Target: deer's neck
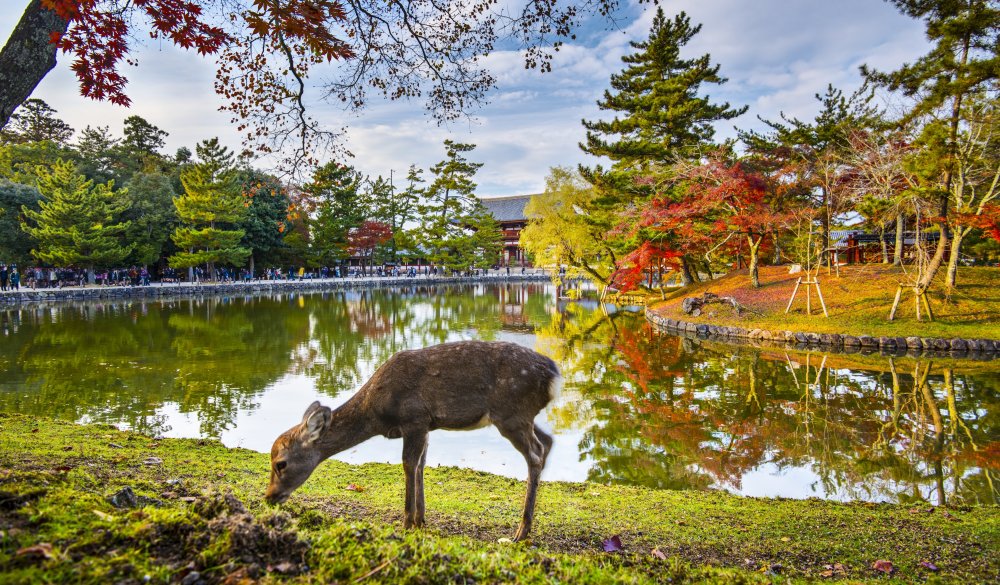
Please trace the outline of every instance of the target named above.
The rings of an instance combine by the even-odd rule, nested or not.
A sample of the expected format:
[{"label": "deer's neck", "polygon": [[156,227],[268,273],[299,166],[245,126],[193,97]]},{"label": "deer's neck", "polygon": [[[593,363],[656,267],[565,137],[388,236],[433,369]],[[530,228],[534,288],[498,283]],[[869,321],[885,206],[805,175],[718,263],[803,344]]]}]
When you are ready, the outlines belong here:
[{"label": "deer's neck", "polygon": [[331,420],[327,432],[322,435],[318,442],[322,450],[324,459],[355,446],[378,434],[374,426],[374,422],[369,412],[362,408],[359,401],[352,398],[331,413]]}]

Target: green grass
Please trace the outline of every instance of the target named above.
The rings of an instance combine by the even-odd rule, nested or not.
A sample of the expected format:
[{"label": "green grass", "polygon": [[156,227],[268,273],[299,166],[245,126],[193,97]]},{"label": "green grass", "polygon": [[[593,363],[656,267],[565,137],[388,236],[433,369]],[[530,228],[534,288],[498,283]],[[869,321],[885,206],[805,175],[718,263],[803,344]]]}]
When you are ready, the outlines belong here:
[{"label": "green grass", "polygon": [[[943,298],[943,269],[928,295],[936,319],[932,322],[916,320],[913,294],[905,288],[895,321],[887,320],[899,282],[913,280],[907,268],[878,265],[843,266],[840,276],[828,275],[825,269],[819,273],[820,286],[830,317],[824,319],[814,289],[812,293],[812,316],[805,314],[805,291],[801,287],[788,315],[784,313],[800,274],[789,274],[786,266],[762,267],[760,271],[761,288],[751,289],[746,270],[734,272],[715,280],[675,290],[666,301],[651,301],[651,309],[669,318],[728,326],[802,332],[901,337],[981,338],[1000,339],[1000,268],[962,268],[958,275],[958,285],[950,300]],[[698,318],[685,315],[680,309],[684,297],[699,296],[704,292],[733,297],[757,313],[738,316],[728,305],[709,304]]]},{"label": "green grass", "polygon": [[[833,578],[850,582],[989,582],[1000,573],[1000,515],[996,506],[953,509],[797,500],[744,498],[716,492],[682,492],[547,481],[541,486],[533,543],[498,543],[514,531],[524,490],[520,481],[453,467],[426,470],[428,528],[422,531],[401,530],[402,474],[399,466],[326,462],[289,502],[275,509],[262,504],[268,455],[225,447],[214,441],[155,439],[98,425],[84,426],[17,415],[0,416],[0,583],[104,583],[177,582],[193,570],[207,583],[289,582],[293,583],[372,582],[411,583],[757,583],[825,581],[826,565],[843,564],[846,573]],[[126,486],[161,503],[132,509],[116,509],[106,499]],[[605,554],[601,540],[619,533],[626,551]],[[878,559],[890,560],[898,570],[890,579],[870,567]],[[52,546],[49,557],[16,552],[42,542]],[[927,560],[941,568],[937,574],[920,567]],[[363,487],[363,491],[346,490],[348,483]]]}]

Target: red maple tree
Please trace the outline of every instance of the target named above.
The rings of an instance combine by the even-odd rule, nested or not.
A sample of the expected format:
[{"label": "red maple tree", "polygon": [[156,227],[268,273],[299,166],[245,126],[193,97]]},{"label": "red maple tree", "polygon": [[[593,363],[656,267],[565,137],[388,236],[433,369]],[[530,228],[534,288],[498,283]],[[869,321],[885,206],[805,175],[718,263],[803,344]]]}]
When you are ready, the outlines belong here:
[{"label": "red maple tree", "polygon": [[367,220],[357,227],[351,229],[348,234],[348,252],[362,259],[363,266],[367,263],[370,267],[371,259],[375,250],[378,246],[387,242],[392,238],[393,234],[390,226],[382,222]]}]

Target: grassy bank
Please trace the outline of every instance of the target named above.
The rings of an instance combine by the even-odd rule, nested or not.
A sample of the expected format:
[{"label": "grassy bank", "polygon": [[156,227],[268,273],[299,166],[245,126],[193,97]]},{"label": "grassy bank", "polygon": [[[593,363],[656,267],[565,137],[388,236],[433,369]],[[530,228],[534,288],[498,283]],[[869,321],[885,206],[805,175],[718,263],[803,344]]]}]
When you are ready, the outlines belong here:
[{"label": "grassy bank", "polygon": [[[814,289],[812,293],[812,317],[805,314],[805,292],[801,287],[789,315],[784,312],[800,274],[788,274],[787,266],[761,267],[760,272],[761,288],[751,289],[746,271],[737,271],[715,280],[694,285],[673,292],[666,301],[652,303],[650,308],[669,318],[719,325],[804,332],[881,336],[900,336],[981,338],[1000,339],[1000,268],[963,268],[959,274],[958,286],[950,302],[943,298],[943,270],[935,287],[928,293],[936,321],[916,321],[913,294],[905,288],[895,322],[887,320],[898,284],[913,279],[903,268],[880,265],[842,266],[841,276],[828,275],[824,269],[819,276],[822,292],[830,317],[824,319]],[[730,306],[719,304],[707,305],[699,317],[686,316],[681,310],[681,302],[685,297],[701,295],[704,291],[731,297],[759,314],[737,315]]]},{"label": "grassy bank", "polygon": [[[400,528],[402,485],[399,466],[326,462],[293,500],[277,509],[265,506],[260,497],[266,482],[267,455],[198,440],[158,440],[100,425],[83,426],[16,415],[0,415],[0,583],[121,583],[160,582],[211,583],[290,582],[297,583],[364,582],[449,583],[507,582],[626,583],[666,582],[756,583],[840,580],[882,582],[936,581],[962,583],[991,581],[1000,571],[1000,516],[996,507],[954,509],[743,498],[719,493],[678,492],[555,482],[542,485],[534,542],[523,545],[497,542],[513,532],[524,491],[520,481],[452,467],[426,470],[429,530],[405,532]],[[128,486],[139,502],[116,506],[107,499]],[[603,552],[602,540],[619,534],[624,552]],[[889,560],[895,569],[891,577],[870,567],[876,560]]]}]

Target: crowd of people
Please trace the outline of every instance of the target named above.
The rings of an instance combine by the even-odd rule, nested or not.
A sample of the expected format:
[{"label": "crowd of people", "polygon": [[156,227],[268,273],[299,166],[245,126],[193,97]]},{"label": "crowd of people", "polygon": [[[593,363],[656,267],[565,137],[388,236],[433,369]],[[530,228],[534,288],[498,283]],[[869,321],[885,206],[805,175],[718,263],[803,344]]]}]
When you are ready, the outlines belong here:
[{"label": "crowd of people", "polygon": [[[491,269],[475,269],[460,273],[454,273],[438,267],[427,265],[416,266],[380,265],[371,267],[351,266],[327,266],[308,269],[304,267],[270,267],[255,273],[247,268],[216,267],[214,275],[201,266],[186,270],[179,270],[168,267],[160,268],[155,274],[145,267],[120,268],[94,271],[91,277],[86,270],[71,268],[30,267],[20,272],[16,264],[0,264],[0,292],[20,290],[23,281],[24,287],[32,289],[59,288],[92,284],[99,286],[148,286],[155,282],[162,284],[189,282],[195,284],[210,282],[226,283],[241,282],[374,277],[397,277],[476,276],[494,274],[511,274],[510,267],[495,267]],[[520,273],[524,274],[525,268],[520,266]]]}]

